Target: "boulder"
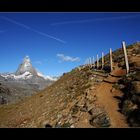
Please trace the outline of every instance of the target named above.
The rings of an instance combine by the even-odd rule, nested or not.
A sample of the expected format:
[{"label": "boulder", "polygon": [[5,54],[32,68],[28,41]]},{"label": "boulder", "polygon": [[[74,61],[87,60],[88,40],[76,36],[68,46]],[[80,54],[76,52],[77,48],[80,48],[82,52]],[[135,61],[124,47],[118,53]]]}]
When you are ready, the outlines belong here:
[{"label": "boulder", "polygon": [[96,127],[109,127],[110,125],[110,120],[108,116],[106,115],[108,114],[103,113],[101,114],[100,114],[94,118],[94,117],[91,118],[90,123],[92,125]]},{"label": "boulder", "polygon": [[104,109],[100,107],[94,106],[89,112],[89,113],[91,116],[90,120],[89,121],[92,126],[97,127],[109,127],[110,125],[110,120],[107,114]]}]

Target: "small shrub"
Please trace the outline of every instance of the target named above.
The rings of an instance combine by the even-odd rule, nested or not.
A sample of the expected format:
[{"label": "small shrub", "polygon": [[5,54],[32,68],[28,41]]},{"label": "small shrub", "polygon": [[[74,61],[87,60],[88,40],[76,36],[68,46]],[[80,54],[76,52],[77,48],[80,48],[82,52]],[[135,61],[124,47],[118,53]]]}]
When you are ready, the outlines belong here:
[{"label": "small shrub", "polygon": [[65,128],[70,128],[71,124],[68,122],[69,123],[65,123],[60,127]]},{"label": "small shrub", "polygon": [[74,105],[71,110],[72,110],[72,114],[76,114],[79,110],[79,107],[76,105]]}]

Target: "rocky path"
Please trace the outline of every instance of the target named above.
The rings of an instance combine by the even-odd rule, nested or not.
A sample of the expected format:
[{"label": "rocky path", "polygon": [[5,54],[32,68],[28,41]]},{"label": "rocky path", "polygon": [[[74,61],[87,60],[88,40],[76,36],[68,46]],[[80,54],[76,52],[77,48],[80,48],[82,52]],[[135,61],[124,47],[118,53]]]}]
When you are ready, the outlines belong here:
[{"label": "rocky path", "polygon": [[103,106],[105,110],[109,116],[109,117],[111,121],[111,126],[109,127],[116,128],[123,128],[128,127],[128,125],[126,121],[124,116],[118,111],[119,109],[118,104],[118,100],[114,97],[117,96],[121,96],[121,91],[115,91],[115,89],[112,93],[112,84],[104,82],[103,83],[99,85],[96,87],[96,91],[93,92],[96,92],[97,99],[97,103]]}]

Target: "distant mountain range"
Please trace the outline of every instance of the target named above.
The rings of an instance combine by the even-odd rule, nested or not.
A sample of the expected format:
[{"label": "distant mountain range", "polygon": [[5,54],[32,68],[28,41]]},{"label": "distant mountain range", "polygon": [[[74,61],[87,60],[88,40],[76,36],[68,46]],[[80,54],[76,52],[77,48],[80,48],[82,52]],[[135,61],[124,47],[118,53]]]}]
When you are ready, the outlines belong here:
[{"label": "distant mountain range", "polygon": [[4,77],[6,80],[14,80],[19,81],[26,80],[27,83],[27,80],[37,77],[39,78],[43,78],[43,80],[54,81],[55,81],[59,78],[57,77],[46,76],[39,72],[33,67],[29,57],[27,56],[26,56],[23,61],[20,65],[15,73],[8,73],[0,74],[0,76]]},{"label": "distant mountain range", "polygon": [[[27,55],[23,60],[23,61],[19,66],[16,72],[14,73],[4,73],[0,74],[0,84],[1,82],[0,88],[3,88],[3,90],[0,90],[0,103],[4,100],[7,104],[7,102],[11,102],[15,100],[16,98],[20,98],[22,94],[22,97],[26,96],[31,95],[35,92],[41,90],[46,87],[50,85],[56,81],[60,77],[56,77],[46,76],[44,75],[40,72],[35,69],[32,65],[30,58]],[[9,89],[9,93],[4,93],[5,89],[4,91],[5,87],[7,89]],[[10,90],[14,88],[17,91]],[[14,100],[15,93],[16,95],[15,99]],[[9,95],[10,92],[10,97]],[[12,99],[11,97],[12,95]]]}]

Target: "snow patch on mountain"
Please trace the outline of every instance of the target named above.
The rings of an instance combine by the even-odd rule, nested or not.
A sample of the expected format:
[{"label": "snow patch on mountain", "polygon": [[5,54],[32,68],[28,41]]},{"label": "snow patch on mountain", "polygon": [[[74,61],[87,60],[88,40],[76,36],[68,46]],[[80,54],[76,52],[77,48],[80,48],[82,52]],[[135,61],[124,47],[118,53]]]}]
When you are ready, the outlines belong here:
[{"label": "snow patch on mountain", "polygon": [[57,78],[54,77],[54,78],[50,76],[46,76],[42,74],[42,73],[37,71],[37,75],[44,78],[46,80],[57,81],[59,79]]},{"label": "snow patch on mountain", "polygon": [[23,80],[30,79],[33,75],[29,72],[28,71],[20,75],[10,74],[6,74],[8,75],[2,74],[1,76],[5,78],[6,79],[16,79],[14,80],[23,79]]},{"label": "snow patch on mountain", "polygon": [[59,79],[57,77],[45,76],[45,78],[50,80],[53,81],[57,81]]},{"label": "snow patch on mountain", "polygon": [[18,80],[37,79],[37,77],[40,78],[42,78],[46,81],[50,81],[54,82],[58,80],[58,77],[44,76],[46,75],[44,75],[33,67],[31,62],[29,56],[26,56],[23,60],[23,61],[19,66],[16,72],[14,73],[8,73],[0,74],[1,76],[7,80],[10,79],[18,81]]}]

